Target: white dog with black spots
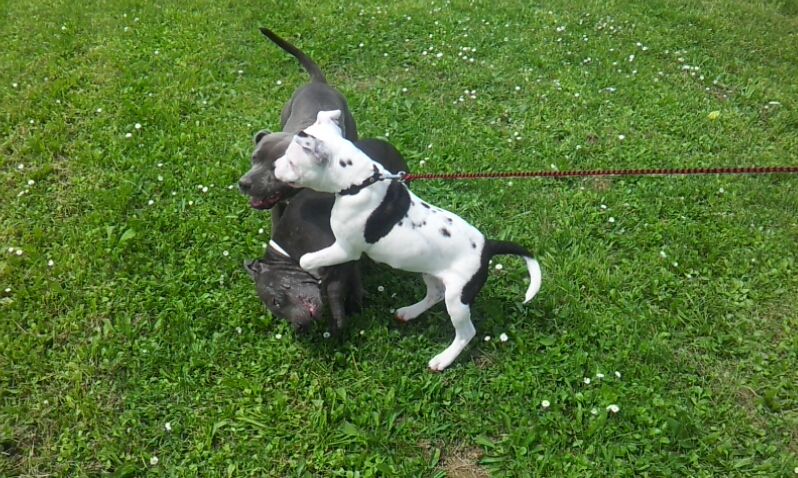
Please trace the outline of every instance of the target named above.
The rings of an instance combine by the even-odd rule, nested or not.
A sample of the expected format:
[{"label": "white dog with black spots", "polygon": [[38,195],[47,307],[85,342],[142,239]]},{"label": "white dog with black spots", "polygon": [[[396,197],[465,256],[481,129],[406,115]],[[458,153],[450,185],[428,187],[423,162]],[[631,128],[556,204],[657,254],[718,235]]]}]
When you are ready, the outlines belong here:
[{"label": "white dog with black spots", "polygon": [[284,155],[275,162],[275,175],[279,180],[293,185],[336,194],[330,220],[335,242],[327,248],[300,257],[300,267],[309,271],[358,259],[364,253],[374,260],[402,270],[421,273],[427,288],[426,296],[418,303],[396,310],[396,318],[402,321],[412,320],[443,299],[455,329],[455,338],[449,346],[427,363],[432,371],[442,371],[454,361],[476,333],[470,317],[470,307],[487,278],[489,260],[496,254],[520,255],[525,260],[530,277],[524,303],[530,301],[540,289],[542,278],[539,264],[525,248],[510,242],[488,240],[480,231],[458,216],[422,201],[400,181],[390,179],[390,173],[344,138],[338,125],[341,111],[319,111],[315,124],[295,135]]}]

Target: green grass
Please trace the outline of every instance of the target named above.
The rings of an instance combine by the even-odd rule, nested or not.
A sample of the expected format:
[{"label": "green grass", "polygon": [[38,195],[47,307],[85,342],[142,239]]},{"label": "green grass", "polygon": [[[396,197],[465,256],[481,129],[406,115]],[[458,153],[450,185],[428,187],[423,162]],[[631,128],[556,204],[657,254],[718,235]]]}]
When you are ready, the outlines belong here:
[{"label": "green grass", "polygon": [[293,59],[260,36],[257,26],[269,26],[310,54],[348,98],[363,137],[386,136],[405,154],[416,172],[766,165],[798,165],[798,5],[795,1],[503,2],[335,2],[88,2],[0,2],[0,476],[699,476],[796,476],[798,455],[798,177],[716,177],[415,183],[416,194],[464,216],[492,237],[516,240],[536,251],[545,272],[542,292],[523,307],[524,264],[511,259],[494,271],[474,310],[479,337],[445,374],[429,374],[425,363],[450,342],[454,330],[440,307],[402,328],[391,323],[389,309],[413,302],[424,293],[418,277],[373,266],[367,272],[368,304],[338,348],[317,335],[301,341],[262,308],[241,263],[261,255],[268,236],[268,214],[255,212],[231,186],[247,168],[253,132],[278,128],[279,110],[306,77]]}]

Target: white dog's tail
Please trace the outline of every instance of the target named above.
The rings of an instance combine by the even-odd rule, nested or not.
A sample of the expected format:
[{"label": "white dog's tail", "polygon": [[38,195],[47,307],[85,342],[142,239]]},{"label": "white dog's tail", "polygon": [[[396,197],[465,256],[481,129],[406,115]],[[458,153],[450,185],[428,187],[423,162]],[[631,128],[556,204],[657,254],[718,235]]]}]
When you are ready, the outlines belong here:
[{"label": "white dog's tail", "polygon": [[487,240],[485,246],[485,252],[488,253],[483,256],[485,261],[494,255],[510,254],[523,257],[527,265],[530,276],[530,283],[526,293],[524,303],[529,302],[537,294],[540,289],[542,281],[542,272],[539,264],[528,250],[517,244],[511,242]]}]

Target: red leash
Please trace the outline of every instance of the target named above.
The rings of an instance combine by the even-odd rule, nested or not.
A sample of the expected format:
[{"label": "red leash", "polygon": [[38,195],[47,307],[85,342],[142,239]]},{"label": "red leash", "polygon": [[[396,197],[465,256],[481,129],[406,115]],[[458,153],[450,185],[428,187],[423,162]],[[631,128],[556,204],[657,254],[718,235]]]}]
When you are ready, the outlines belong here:
[{"label": "red leash", "polygon": [[718,175],[722,174],[731,175],[798,174],[798,166],[775,166],[773,167],[706,168],[658,169],[589,170],[585,171],[548,171],[514,172],[480,173],[405,174],[402,178],[406,183],[421,180],[462,180],[512,178],[531,178],[535,177],[556,178],[613,176],[656,176],[679,175]]}]

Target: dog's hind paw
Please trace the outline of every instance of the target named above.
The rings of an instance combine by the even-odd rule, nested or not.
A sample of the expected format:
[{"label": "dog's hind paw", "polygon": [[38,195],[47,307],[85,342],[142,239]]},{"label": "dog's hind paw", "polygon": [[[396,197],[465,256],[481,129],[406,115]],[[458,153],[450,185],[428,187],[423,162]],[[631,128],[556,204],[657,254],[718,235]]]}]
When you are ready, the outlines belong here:
[{"label": "dog's hind paw", "polygon": [[421,307],[417,304],[414,305],[403,307],[396,310],[395,315],[395,319],[400,322],[406,323],[416,318],[424,312],[429,307]]},{"label": "dog's hind paw", "polygon": [[429,361],[428,365],[429,369],[433,372],[441,372],[447,368],[453,361],[456,357],[448,357],[445,351],[442,353],[437,355]]}]

